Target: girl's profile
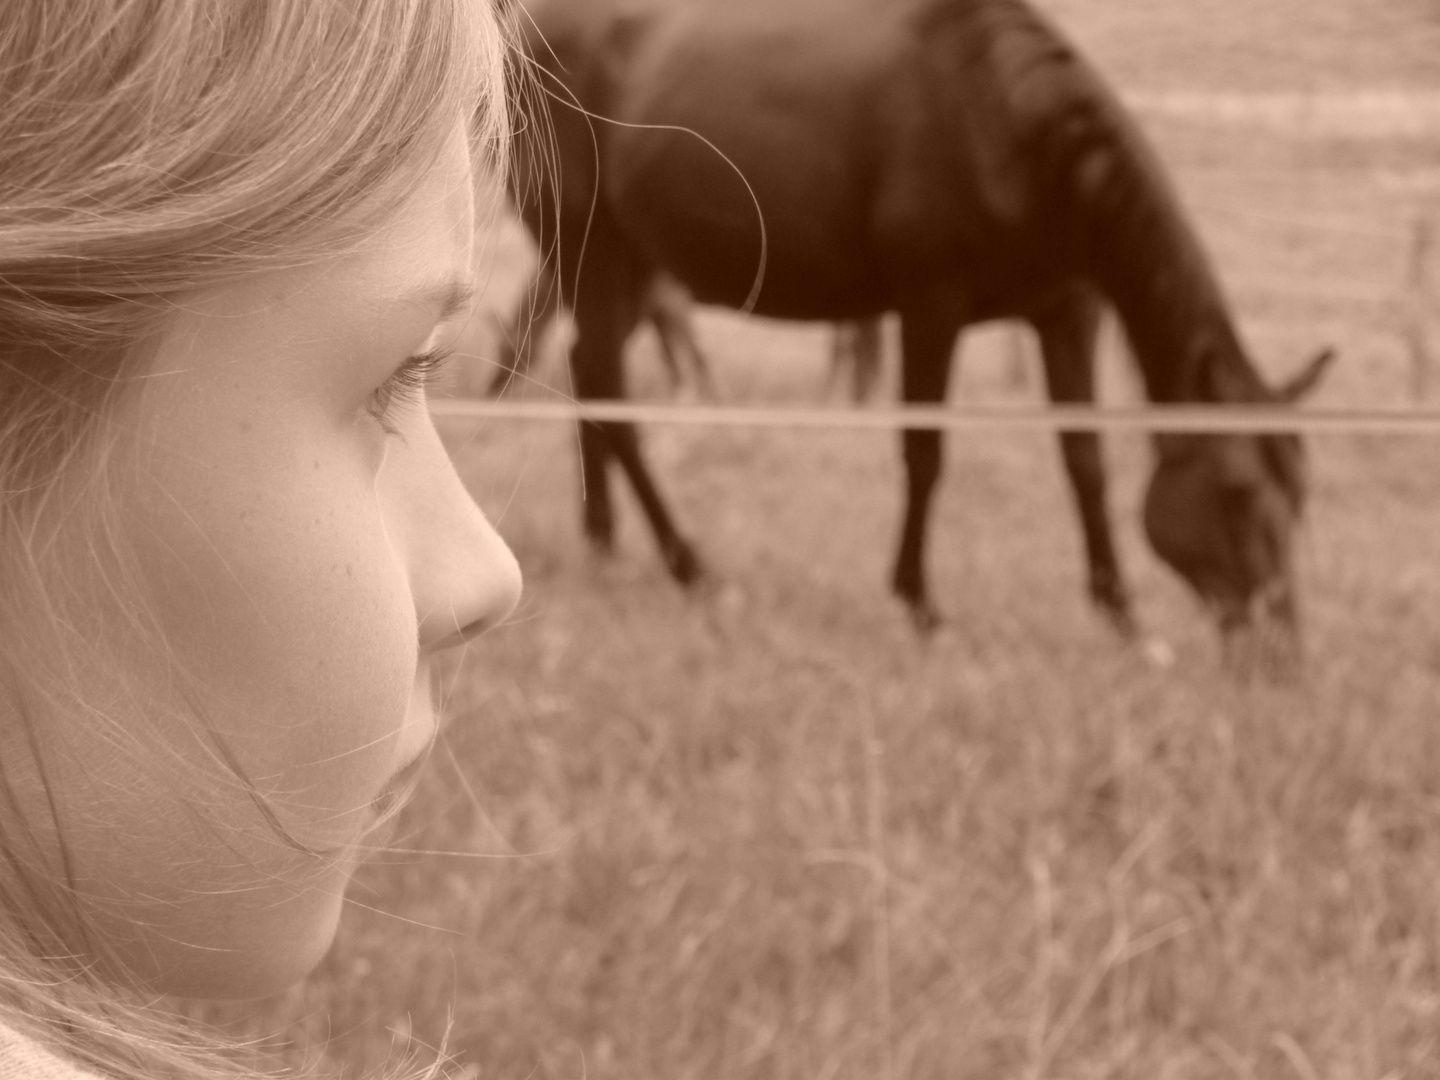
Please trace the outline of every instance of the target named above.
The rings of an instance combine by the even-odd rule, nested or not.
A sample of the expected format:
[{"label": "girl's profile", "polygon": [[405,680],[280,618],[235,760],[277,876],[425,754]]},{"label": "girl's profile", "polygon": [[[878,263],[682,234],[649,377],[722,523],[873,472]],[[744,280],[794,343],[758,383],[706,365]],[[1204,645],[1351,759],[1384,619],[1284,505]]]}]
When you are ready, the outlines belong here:
[{"label": "girl's profile", "polygon": [[0,24],[0,531],[0,1076],[203,1077],[247,1073],[153,1004],[164,996],[247,997],[274,993],[304,976],[330,946],[350,875],[402,803],[436,733],[433,664],[509,614],[520,590],[516,561],[456,477],[425,410],[424,392],[474,298],[475,170],[505,167],[504,37],[493,11],[478,0],[16,0]]}]

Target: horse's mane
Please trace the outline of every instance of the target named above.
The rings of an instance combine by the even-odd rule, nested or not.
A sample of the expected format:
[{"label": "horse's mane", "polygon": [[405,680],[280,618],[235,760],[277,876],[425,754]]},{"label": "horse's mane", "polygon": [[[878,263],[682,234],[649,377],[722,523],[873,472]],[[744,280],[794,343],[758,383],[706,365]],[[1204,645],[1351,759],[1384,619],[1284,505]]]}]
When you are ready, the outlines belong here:
[{"label": "horse's mane", "polygon": [[1102,77],[1053,22],[1024,0],[921,0],[908,16],[912,32],[922,41],[949,34],[964,42],[967,64],[982,66],[999,87],[986,99],[1000,102],[1008,114],[1000,126],[1018,134],[1034,190],[1051,203],[1047,227],[1068,234],[1046,238],[1063,244],[1119,310],[1153,400],[1264,400],[1269,392],[1244,353],[1213,267],[1159,158],[1137,122]]}]

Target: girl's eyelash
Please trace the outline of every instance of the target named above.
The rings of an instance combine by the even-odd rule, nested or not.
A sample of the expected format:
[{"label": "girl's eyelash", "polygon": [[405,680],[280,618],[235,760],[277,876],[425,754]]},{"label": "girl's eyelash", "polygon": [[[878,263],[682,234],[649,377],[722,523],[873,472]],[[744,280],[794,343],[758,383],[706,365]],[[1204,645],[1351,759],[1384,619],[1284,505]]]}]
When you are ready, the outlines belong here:
[{"label": "girl's eyelash", "polygon": [[367,402],[366,409],[388,435],[398,434],[396,423],[396,411],[402,405],[417,403],[423,399],[425,390],[434,380],[454,350],[438,347],[408,358],[373,392]]}]

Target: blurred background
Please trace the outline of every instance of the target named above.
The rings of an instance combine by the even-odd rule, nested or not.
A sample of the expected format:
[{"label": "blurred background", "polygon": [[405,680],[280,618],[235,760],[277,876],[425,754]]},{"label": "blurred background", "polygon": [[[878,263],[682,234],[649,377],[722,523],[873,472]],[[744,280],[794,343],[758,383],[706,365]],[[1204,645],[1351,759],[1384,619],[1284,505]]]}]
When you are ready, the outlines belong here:
[{"label": "blurred background", "polygon": [[[661,1080],[945,1080],[1062,1077],[1402,1078],[1440,1076],[1440,435],[1323,434],[1309,438],[1313,492],[1299,551],[1306,667],[1290,682],[1236,677],[1190,594],[1148,551],[1137,517],[1150,451],[1143,434],[1107,435],[1111,509],[1147,647],[1123,643],[1089,606],[1078,536],[1053,436],[1027,431],[950,434],[931,532],[931,575],[946,627],[921,638],[886,588],[902,484],[893,432],[656,426],[643,432],[652,463],[713,574],[691,594],[671,582],[625,489],[615,555],[597,559],[581,540],[575,430],[567,423],[440,421],[464,480],[514,548],[527,578],[521,609],[450,671],[447,729],[396,846],[362,874],[338,943],[319,974],[285,998],[226,1013],[241,1032],[280,1020],[289,1036],[326,1037],[324,1056],[350,1076],[408,1046],[448,1045],[464,1078]],[[1326,344],[1340,356],[1314,404],[1435,408],[1440,379],[1440,11],[1431,0],[1040,0],[1126,99],[1156,145],[1223,280],[1256,363],[1277,377]],[[701,307],[693,322],[722,401],[855,407],[830,382],[831,327],[768,322]],[[477,395],[491,379],[500,333],[536,263],[521,227],[499,213],[481,233],[484,294],[449,392]],[[950,398],[969,404],[1043,402],[1039,359],[1028,331],[994,324],[964,336]],[[563,325],[538,341],[530,378],[507,391],[518,400],[567,394]],[[668,401],[674,393],[649,328],[633,339],[627,365],[635,397]],[[1131,402],[1139,394],[1120,332],[1105,328],[1100,399]],[[895,325],[885,323],[878,401],[896,400]]]}]

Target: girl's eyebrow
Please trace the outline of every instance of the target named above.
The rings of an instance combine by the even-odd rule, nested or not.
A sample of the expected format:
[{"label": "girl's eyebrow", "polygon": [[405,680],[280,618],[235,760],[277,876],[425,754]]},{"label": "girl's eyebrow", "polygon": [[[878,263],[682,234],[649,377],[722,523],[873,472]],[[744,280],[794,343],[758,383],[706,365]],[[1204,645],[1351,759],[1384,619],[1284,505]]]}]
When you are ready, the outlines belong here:
[{"label": "girl's eyebrow", "polygon": [[446,322],[468,310],[472,305],[478,288],[474,281],[457,277],[438,283],[425,284],[400,296],[401,303],[415,303],[435,309],[437,313],[437,322]]}]

